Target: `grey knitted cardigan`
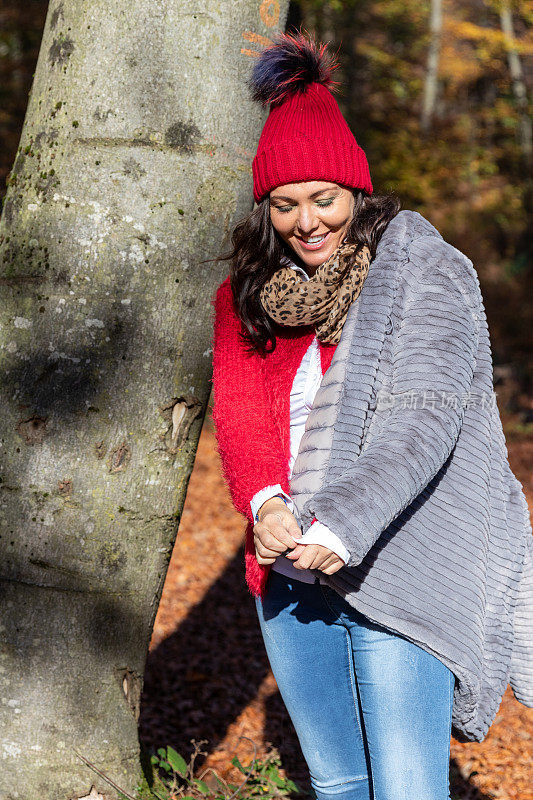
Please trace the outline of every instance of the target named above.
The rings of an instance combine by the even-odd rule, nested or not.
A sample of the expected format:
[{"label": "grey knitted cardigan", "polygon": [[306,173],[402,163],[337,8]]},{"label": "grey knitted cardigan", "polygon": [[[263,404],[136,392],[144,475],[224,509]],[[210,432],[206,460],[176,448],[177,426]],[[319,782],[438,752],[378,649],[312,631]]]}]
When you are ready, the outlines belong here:
[{"label": "grey knitted cardigan", "polygon": [[359,296],[350,307],[331,365],[324,375],[308,417],[290,483],[297,518],[306,530],[315,516],[335,532],[351,553],[348,564],[324,580],[356,609],[438,657],[456,676],[452,721],[454,737],[461,741],[485,739],[509,681],[518,701],[533,707],[533,536],[523,487],[511,471],[493,385],[490,339],[478,279],[470,259],[450,245],[421,214],[404,209],[387,225]]}]

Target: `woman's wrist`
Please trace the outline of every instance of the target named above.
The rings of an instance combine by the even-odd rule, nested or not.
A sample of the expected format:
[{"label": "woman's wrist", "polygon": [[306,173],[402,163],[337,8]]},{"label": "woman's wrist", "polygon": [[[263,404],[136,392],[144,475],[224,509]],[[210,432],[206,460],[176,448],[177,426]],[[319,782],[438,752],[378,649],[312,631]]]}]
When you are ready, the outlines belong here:
[{"label": "woman's wrist", "polygon": [[287,507],[287,502],[283,495],[274,495],[263,503],[258,510],[257,515],[257,521],[261,522],[265,515],[271,511],[278,509]]}]

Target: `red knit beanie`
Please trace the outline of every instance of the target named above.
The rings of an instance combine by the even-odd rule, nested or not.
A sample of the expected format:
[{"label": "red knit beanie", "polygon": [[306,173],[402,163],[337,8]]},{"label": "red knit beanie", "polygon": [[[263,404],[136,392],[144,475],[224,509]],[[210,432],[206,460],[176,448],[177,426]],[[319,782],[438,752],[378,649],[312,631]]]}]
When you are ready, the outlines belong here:
[{"label": "red knit beanie", "polygon": [[274,187],[288,183],[316,180],[330,181],[352,188],[361,188],[371,194],[373,190],[366,156],[350,130],[328,86],[334,89],[330,73],[339,66],[327,52],[325,43],[318,47],[309,35],[305,36],[300,32],[295,34],[281,33],[261,54],[255,63],[249,83],[254,99],[271,108],[262,131],[252,165],[255,202],[259,203]]}]

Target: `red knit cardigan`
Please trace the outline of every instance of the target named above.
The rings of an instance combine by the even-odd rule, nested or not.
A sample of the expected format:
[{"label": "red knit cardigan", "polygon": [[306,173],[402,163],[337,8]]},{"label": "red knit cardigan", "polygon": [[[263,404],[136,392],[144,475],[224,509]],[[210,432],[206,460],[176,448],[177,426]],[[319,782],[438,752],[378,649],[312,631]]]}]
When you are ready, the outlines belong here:
[{"label": "red knit cardigan", "polygon": [[[279,484],[289,495],[290,423],[290,394],[294,378],[301,361],[315,334],[313,326],[301,326],[284,329],[284,333],[276,336],[276,349],[263,358],[256,352],[248,353],[239,333],[245,329],[235,311],[229,275],[218,288],[211,302],[214,307],[213,342],[213,423],[224,476],[234,507],[247,518],[245,549],[245,579],[251,594],[263,597],[270,565],[260,565],[256,560],[253,536],[253,522],[250,501],[256,492],[268,485]],[[319,342],[322,375],[328,368],[337,345]]]}]

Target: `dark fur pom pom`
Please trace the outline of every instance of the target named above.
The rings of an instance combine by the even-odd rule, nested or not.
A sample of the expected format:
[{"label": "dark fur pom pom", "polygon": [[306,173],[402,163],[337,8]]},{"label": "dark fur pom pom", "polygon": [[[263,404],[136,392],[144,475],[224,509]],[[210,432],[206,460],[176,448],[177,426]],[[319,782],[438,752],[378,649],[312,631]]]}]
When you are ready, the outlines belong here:
[{"label": "dark fur pom pom", "polygon": [[304,91],[307,85],[314,82],[322,84],[334,90],[336,82],[332,81],[331,74],[338,66],[334,58],[327,50],[327,44],[317,45],[312,37],[299,32],[294,34],[281,33],[273,40],[273,44],[267,47],[256,60],[248,83],[253,99],[265,105],[278,103],[291,94]]}]

